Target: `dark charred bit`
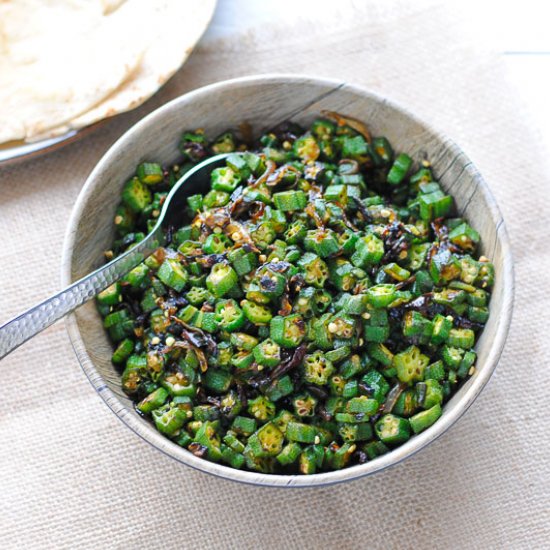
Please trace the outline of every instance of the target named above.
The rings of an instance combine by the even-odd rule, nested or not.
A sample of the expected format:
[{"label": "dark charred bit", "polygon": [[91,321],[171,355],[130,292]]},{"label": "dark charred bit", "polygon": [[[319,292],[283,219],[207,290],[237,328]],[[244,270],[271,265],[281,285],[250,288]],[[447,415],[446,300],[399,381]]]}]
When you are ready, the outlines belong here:
[{"label": "dark charred bit", "polygon": [[288,349],[284,348],[283,348],[281,350],[281,363],[288,361],[292,358],[293,353]]},{"label": "dark charred bit", "polygon": [[260,286],[262,290],[269,292],[275,291],[277,287],[277,282],[273,280],[272,279],[269,275],[265,274],[260,278],[259,283]]},{"label": "dark charred bit", "polygon": [[402,255],[405,254],[406,256],[410,243],[406,235],[401,235],[390,247],[385,254],[383,260],[387,262],[392,261],[396,261],[402,259]]},{"label": "dark charred bit", "polygon": [[408,303],[401,306],[404,310],[414,310],[419,312],[428,317],[432,317],[438,314],[452,315],[454,318],[457,314],[450,308],[448,308],[443,305],[433,302],[433,292],[428,292]]},{"label": "dark charred bit", "polygon": [[298,274],[291,277],[288,284],[290,298],[293,299],[306,284],[305,280],[302,274]]},{"label": "dark charred bit", "polygon": [[424,311],[425,313],[431,302],[432,293],[426,293],[416,298],[410,302],[403,305],[403,308],[410,310],[415,310],[420,312]]},{"label": "dark charred bit", "polygon": [[357,450],[359,451],[356,451],[355,456],[356,459],[358,464],[363,464],[367,462],[368,460],[368,458],[365,452],[361,450]]},{"label": "dark charred bit", "polygon": [[242,194],[242,188],[238,187],[234,194],[240,189],[240,195],[236,198],[233,201],[229,207],[229,213],[232,221],[237,220],[241,215],[245,214],[255,221],[262,216],[265,210],[265,204],[260,201],[255,201],[247,200],[247,196]]},{"label": "dark charred bit", "polygon": [[125,298],[124,302],[128,309],[129,309],[133,316],[138,317],[141,313],[141,308],[139,302],[134,298],[132,296],[126,295]]},{"label": "dark charred bit", "polygon": [[367,208],[361,200],[354,197],[352,197],[354,204],[362,215],[365,223],[370,223],[374,220],[371,214],[368,210]]},{"label": "dark charred bit", "polygon": [[345,208],[339,203],[335,201],[336,206],[338,206],[341,210],[341,212],[342,220],[347,227],[351,230],[355,232],[359,231],[359,230],[349,219],[346,213],[345,212]]},{"label": "dark charred bit", "polygon": [[206,404],[208,402],[206,394],[204,388],[198,386],[195,396],[198,402],[202,404]]},{"label": "dark charred bit", "polygon": [[317,409],[317,413],[324,421],[328,422],[332,420],[333,416],[329,414],[325,407],[321,405]]},{"label": "dark charred bit", "polygon": [[225,262],[226,258],[226,254],[211,254],[195,258],[196,262],[203,267],[210,268],[216,264]]},{"label": "dark charred bit", "polygon": [[186,306],[189,302],[188,301],[183,295],[179,294],[172,289],[171,290],[170,288],[168,293],[170,298],[169,301],[171,306],[173,303],[173,305],[179,308]]},{"label": "dark charred bit", "polygon": [[298,125],[294,123],[289,121],[285,121],[278,125],[272,132],[279,138],[281,142],[288,141],[292,143],[296,140],[298,136],[303,134],[305,130]]},{"label": "dark charred bit", "polygon": [[283,294],[280,299],[281,305],[280,309],[278,311],[278,315],[285,316],[289,315],[292,311],[292,304],[289,298],[289,294],[288,283],[287,284],[285,290]]},{"label": "dark charred bit", "polygon": [[182,327],[176,323],[171,323],[167,329],[168,332],[175,336],[181,336],[183,329],[183,327]]},{"label": "dark charred bit", "polygon": [[193,442],[189,444],[187,448],[191,453],[197,457],[202,458],[206,455],[207,451],[207,447],[195,442]]},{"label": "dark charred bit", "polygon": [[217,354],[217,345],[215,341],[211,335],[207,333],[196,327],[190,327],[189,324],[181,334],[191,343],[196,346],[200,348],[205,348],[212,354]]},{"label": "dark charred bit", "polygon": [[180,150],[186,154],[193,162],[199,162],[205,158],[208,152],[205,144],[189,140],[185,140],[180,143]]},{"label": "dark charred bit", "polygon": [[316,397],[320,399],[325,400],[329,397],[328,393],[323,387],[309,384],[305,386],[308,392],[309,392]]},{"label": "dark charred bit", "polygon": [[192,347],[197,354],[200,362],[201,362],[201,368],[205,371],[207,367],[207,361],[201,348],[206,348],[211,355],[217,355],[217,344],[210,334],[208,334],[196,327],[192,327],[177,317],[173,316],[170,316],[170,320],[178,324],[182,327],[181,335],[185,342],[181,342],[180,347],[186,347],[182,344],[188,343],[187,344]]},{"label": "dark charred bit", "polygon": [[241,215],[247,212],[249,207],[249,203],[245,201],[244,196],[241,194],[238,198],[234,199],[229,207],[229,212],[231,219],[237,219]]},{"label": "dark charred bit", "polygon": [[416,279],[416,274],[414,274],[405,280],[400,282],[395,285],[397,290],[400,290],[405,287],[413,283]]},{"label": "dark charred bit", "polygon": [[246,390],[242,383],[243,382],[237,381],[236,383],[236,387],[237,393],[241,402],[242,402],[243,407],[246,407],[248,403],[248,398]]},{"label": "dark charred bit", "polygon": [[248,385],[254,389],[260,391],[264,390],[270,385],[271,381],[269,377],[264,374],[248,380]]},{"label": "dark charred bit", "polygon": [[254,251],[255,247],[251,246],[249,243],[244,243],[242,246],[242,247],[246,252],[250,252]]},{"label": "dark charred bit", "polygon": [[430,223],[431,227],[436,237],[441,241],[446,241],[448,238],[448,228],[444,222],[444,218],[439,217]]},{"label": "dark charred bit", "polygon": [[278,262],[270,262],[265,266],[267,267],[272,271],[279,273],[283,273],[287,271],[291,266],[290,262],[280,261]]},{"label": "dark charred bit", "polygon": [[478,330],[482,329],[485,325],[470,320],[465,317],[458,315],[455,311],[450,308],[446,308],[445,311],[446,314],[452,316],[454,320],[453,323],[458,328],[465,328],[469,329]]},{"label": "dark charred bit", "polygon": [[135,325],[139,327],[143,327],[145,324],[149,316],[149,314],[147,313],[142,313],[137,316],[135,320]]},{"label": "dark charred bit", "polygon": [[379,412],[370,417],[371,422],[374,424],[381,418],[382,414]]},{"label": "dark charred bit", "polygon": [[388,309],[388,314],[391,321],[397,324],[401,324],[402,318],[404,314],[404,310],[402,306],[400,307],[393,307]]},{"label": "dark charred bit", "polygon": [[394,261],[401,259],[401,255],[407,252],[410,242],[409,243],[410,235],[406,232],[402,222],[394,222],[386,227],[382,236],[386,251],[381,262],[386,263]]},{"label": "dark charred bit", "polygon": [[274,380],[300,365],[306,353],[307,345],[303,343],[296,349],[291,359],[287,361],[281,363],[276,367],[273,370],[270,375],[270,379]]},{"label": "dark charred bit", "polygon": [[207,403],[219,408],[221,407],[221,403],[220,399],[212,396],[208,396],[207,395],[206,400]]},{"label": "dark charred bit", "polygon": [[175,232],[175,228],[173,225],[169,225],[166,231],[165,237],[166,245],[171,244],[172,240],[173,240],[173,236]]},{"label": "dark charred bit", "polygon": [[406,389],[406,385],[399,382],[392,387],[387,395],[384,403],[382,404],[381,409],[386,413],[390,413],[395,405],[402,392]]}]

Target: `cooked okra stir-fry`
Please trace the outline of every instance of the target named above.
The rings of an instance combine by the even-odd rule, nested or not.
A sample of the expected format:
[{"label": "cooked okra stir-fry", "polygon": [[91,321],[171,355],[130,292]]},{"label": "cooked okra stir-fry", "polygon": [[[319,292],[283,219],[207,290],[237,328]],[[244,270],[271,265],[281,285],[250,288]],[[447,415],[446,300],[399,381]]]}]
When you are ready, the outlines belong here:
[{"label": "cooked okra stir-fry", "polygon": [[182,134],[180,163],[166,168],[154,162],[141,163],[124,187],[115,218],[117,237],[108,259],[141,241],[154,225],[169,189],[191,166],[214,154],[231,153],[224,166],[211,171],[211,189],[188,197],[187,211],[182,213],[181,226],[167,229],[164,245],[120,281],[99,294],[97,301],[104,325],[116,347],[111,360],[121,371],[122,387],[140,412],[163,434],[198,457],[237,468],[266,473],[307,474],[336,470],[375,459],[433,425],[442,414],[442,406],[475,370],[475,340],[489,316],[488,301],[494,278],[494,266],[476,251],[480,238],[476,230],[456,214],[452,198],[441,188],[428,162],[394,151],[385,137],[371,137],[363,123],[329,112],[306,129],[288,122],[252,143],[228,131],[211,142],[201,130]]}]

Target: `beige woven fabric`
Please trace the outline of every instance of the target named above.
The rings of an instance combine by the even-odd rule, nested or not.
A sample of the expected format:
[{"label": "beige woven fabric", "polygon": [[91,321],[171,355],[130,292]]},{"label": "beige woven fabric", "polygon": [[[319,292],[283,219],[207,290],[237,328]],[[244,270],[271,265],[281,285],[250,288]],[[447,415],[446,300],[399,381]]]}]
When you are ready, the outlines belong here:
[{"label": "beige woven fabric", "polygon": [[58,323],[2,361],[0,424],[0,547],[5,548],[299,548],[541,548],[550,545],[549,407],[548,278],[550,259],[548,243],[548,155],[541,151],[536,126],[509,87],[498,57],[484,50],[468,9],[457,10],[436,2],[339,2],[330,8],[337,16],[314,15],[310,22],[281,15],[278,22],[251,28],[241,10],[245,1],[222,2],[209,33],[178,75],[140,110],[113,119],[83,139],[47,157],[0,170],[0,319],[4,320],[59,288],[59,268],[63,236],[70,212],[83,181],[102,154],[129,125],[166,100],[201,85],[229,77],[262,72],[302,72],[344,79],[390,96],[454,138],[481,169],[502,208],[515,252],[517,287],[514,320],[503,357],[492,380],[469,412],[445,435],[418,455],[383,473],[343,485],[310,490],[280,490],[243,486],[204,475],[174,462],[139,440],[110,412],[85,379],[74,356],[62,323]]}]

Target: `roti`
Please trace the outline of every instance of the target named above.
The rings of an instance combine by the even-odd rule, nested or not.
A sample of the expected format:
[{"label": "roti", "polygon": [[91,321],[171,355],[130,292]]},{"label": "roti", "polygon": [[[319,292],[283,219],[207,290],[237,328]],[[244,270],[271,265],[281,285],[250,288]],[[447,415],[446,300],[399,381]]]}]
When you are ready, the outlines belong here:
[{"label": "roti", "polygon": [[152,95],[183,63],[209,22],[215,6],[215,0],[92,0],[82,1],[60,0],[0,0],[0,143],[15,140],[33,141],[57,135],[89,125],[104,118],[136,107]]}]

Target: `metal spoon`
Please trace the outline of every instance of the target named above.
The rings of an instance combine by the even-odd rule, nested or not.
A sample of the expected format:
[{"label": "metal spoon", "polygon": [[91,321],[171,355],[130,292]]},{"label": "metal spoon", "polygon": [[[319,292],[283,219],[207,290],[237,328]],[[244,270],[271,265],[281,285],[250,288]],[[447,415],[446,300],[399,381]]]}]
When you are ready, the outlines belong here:
[{"label": "metal spoon", "polygon": [[0,360],[23,343],[86,302],[124,276],[157,249],[164,240],[163,229],[180,221],[186,197],[194,193],[202,192],[209,184],[211,171],[224,163],[227,153],[210,158],[197,165],[183,175],[176,183],[168,195],[156,224],[152,231],[140,242],[131,249],[75,283],[6,323],[0,327]]}]

